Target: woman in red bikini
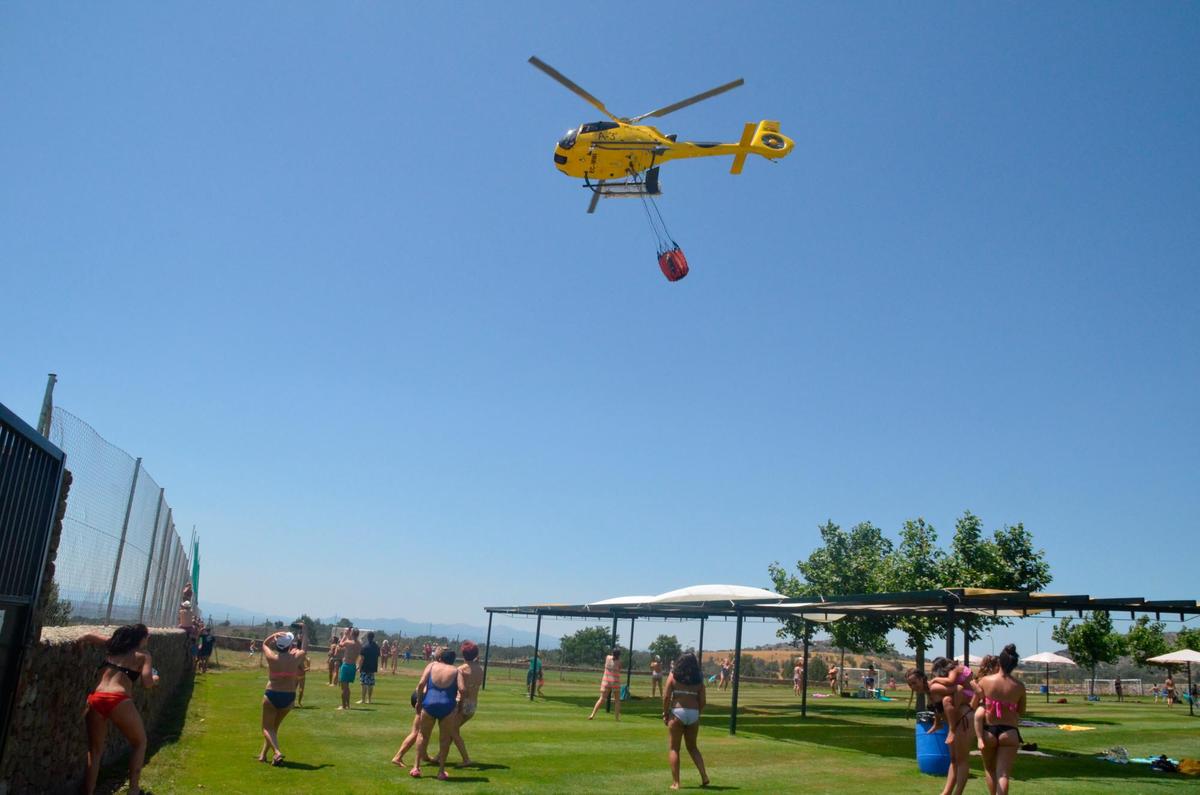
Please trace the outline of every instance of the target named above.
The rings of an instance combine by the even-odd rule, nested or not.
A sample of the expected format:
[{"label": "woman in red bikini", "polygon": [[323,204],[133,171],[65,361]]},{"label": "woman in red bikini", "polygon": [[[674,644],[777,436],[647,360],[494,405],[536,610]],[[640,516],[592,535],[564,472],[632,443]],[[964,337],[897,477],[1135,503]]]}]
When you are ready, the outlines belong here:
[{"label": "woman in red bikini", "polygon": [[132,747],[128,792],[140,793],[139,781],[147,746],[147,739],[144,724],[132,697],[134,683],[141,679],[145,687],[155,687],[160,678],[153,668],[150,654],[145,651],[149,633],[145,624],[120,626],[110,637],[89,632],[78,640],[79,645],[106,645],[106,657],[99,667],[100,680],[94,691],[88,695],[85,717],[89,740],[85,792],[89,795],[95,791],[110,720],[124,734]]},{"label": "woman in red bikini", "polygon": [[1009,791],[1009,778],[1021,741],[1018,722],[1026,707],[1026,691],[1024,685],[1010,675],[1019,662],[1015,645],[1009,643],[999,655],[999,672],[982,678],[978,684],[984,696],[985,720],[984,734],[980,737],[980,747],[985,769],[986,784],[990,795],[1006,795]]}]

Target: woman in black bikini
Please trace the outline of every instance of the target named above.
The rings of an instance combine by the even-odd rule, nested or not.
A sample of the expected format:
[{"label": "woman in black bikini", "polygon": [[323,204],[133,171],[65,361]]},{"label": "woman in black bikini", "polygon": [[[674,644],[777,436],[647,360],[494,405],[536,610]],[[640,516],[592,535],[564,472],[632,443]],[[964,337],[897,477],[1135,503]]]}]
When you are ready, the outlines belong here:
[{"label": "woman in black bikini", "polygon": [[[954,741],[950,745],[951,760],[945,784],[941,795],[961,795],[969,779],[970,771],[970,739],[973,734],[969,700],[960,693],[958,687],[952,687],[937,681],[930,681],[924,671],[911,668],[904,677],[912,690],[929,694],[934,712],[939,713],[954,727]],[[954,661],[939,657],[932,662],[931,669],[935,677],[944,677],[954,665]]]},{"label": "woman in black bikini", "polygon": [[268,663],[269,677],[262,704],[262,734],[265,739],[257,761],[265,762],[268,748],[275,752],[271,761],[272,766],[280,766],[284,758],[279,746],[278,733],[280,725],[293,706],[298,682],[303,675],[306,658],[305,652],[298,648],[295,637],[290,631],[280,631],[269,636],[262,644],[263,654]]},{"label": "woman in black bikini", "polygon": [[145,624],[120,626],[110,638],[89,632],[77,641],[80,645],[106,645],[106,656],[100,667],[100,682],[88,697],[85,717],[89,740],[88,759],[84,791],[90,795],[95,789],[110,721],[125,735],[131,746],[129,793],[140,793],[139,782],[147,745],[147,739],[143,722],[132,697],[133,686],[140,678],[146,687],[155,687],[160,679],[153,668],[150,654],[145,651],[149,633]]},{"label": "woman in black bikini", "polygon": [[1009,778],[1021,741],[1018,725],[1026,706],[1026,691],[1024,685],[1010,675],[1019,661],[1015,645],[1009,643],[999,655],[999,672],[982,678],[978,685],[984,696],[985,720],[984,734],[980,739],[980,747],[985,769],[986,783],[990,795],[1006,795],[1009,791]]}]

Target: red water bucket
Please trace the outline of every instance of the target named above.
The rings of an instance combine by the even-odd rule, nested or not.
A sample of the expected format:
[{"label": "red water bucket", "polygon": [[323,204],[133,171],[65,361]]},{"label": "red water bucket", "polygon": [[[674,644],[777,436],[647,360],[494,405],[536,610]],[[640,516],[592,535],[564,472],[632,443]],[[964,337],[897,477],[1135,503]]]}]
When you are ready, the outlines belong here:
[{"label": "red water bucket", "polygon": [[689,268],[686,257],[680,248],[676,245],[670,249],[659,253],[658,258],[660,268],[667,279],[672,282],[681,280],[688,274]]}]

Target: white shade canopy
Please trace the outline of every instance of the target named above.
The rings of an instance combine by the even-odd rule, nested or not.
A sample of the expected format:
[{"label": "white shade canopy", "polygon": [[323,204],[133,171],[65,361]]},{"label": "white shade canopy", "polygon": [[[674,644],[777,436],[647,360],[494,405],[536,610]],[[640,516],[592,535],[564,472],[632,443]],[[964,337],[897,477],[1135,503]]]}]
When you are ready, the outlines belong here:
[{"label": "white shade canopy", "polygon": [[656,598],[652,595],[637,595],[635,596],[627,596],[615,597],[588,603],[590,605],[638,605],[650,602]]},{"label": "white shade canopy", "polygon": [[[972,654],[968,654],[967,659],[965,664],[970,665],[976,665],[982,662],[982,657]],[[963,656],[964,655],[960,654],[953,659],[960,663],[964,663]]]},{"label": "white shade canopy", "polygon": [[1075,662],[1069,658],[1052,652],[1042,652],[1021,659],[1021,663],[1031,663],[1046,664],[1067,665],[1076,666]]},{"label": "white shade canopy", "polygon": [[1191,649],[1183,649],[1147,659],[1147,662],[1167,664],[1175,664],[1200,663],[1200,653]]},{"label": "white shade canopy", "polygon": [[654,596],[650,601],[657,604],[668,603],[697,603],[748,600],[761,600],[767,602],[780,602],[786,599],[783,595],[757,587],[722,584],[710,584],[706,585],[696,585],[678,589]]}]

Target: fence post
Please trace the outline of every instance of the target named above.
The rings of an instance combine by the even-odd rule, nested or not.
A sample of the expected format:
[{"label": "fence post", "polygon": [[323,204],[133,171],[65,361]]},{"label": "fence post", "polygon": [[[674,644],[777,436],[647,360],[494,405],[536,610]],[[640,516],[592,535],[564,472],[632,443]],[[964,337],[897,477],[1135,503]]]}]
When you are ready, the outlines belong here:
[{"label": "fence post", "polygon": [[161,592],[168,539],[172,529],[172,510],[168,505],[168,511],[163,527],[163,534],[156,559],[156,568],[153,593],[151,601],[151,620],[154,626],[162,626],[161,619]]},{"label": "fence post", "polygon": [[168,625],[173,626],[178,624],[178,593],[177,589],[182,556],[182,546],[176,537],[172,546],[173,552],[173,561],[169,579],[164,595],[167,599],[168,607],[166,619]]},{"label": "fence post", "polygon": [[55,373],[49,373],[38,425],[38,432],[45,437],[49,439],[52,420],[53,399],[52,396],[57,377]]},{"label": "fence post", "polygon": [[136,461],[119,542],[108,603],[104,622],[106,626],[110,624],[113,604],[121,565],[133,500],[142,461],[139,456]]},{"label": "fence post", "polygon": [[141,599],[138,614],[138,623],[144,623],[144,614],[150,575],[154,557],[154,548],[156,543],[162,507],[164,503],[164,495],[165,489],[160,488],[160,495],[157,506],[152,533],[152,537],[147,555]]},{"label": "fence post", "polygon": [[159,626],[171,626],[169,611],[170,605],[168,596],[171,573],[174,565],[175,546],[170,542],[176,537],[173,524],[165,540],[165,552],[162,585],[160,596],[160,613]]}]

